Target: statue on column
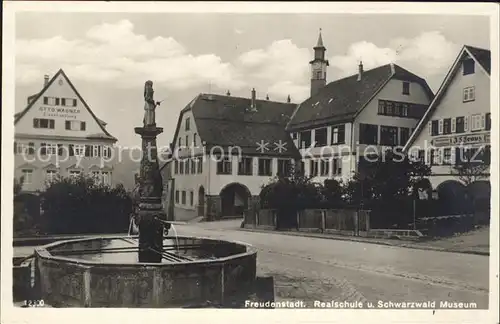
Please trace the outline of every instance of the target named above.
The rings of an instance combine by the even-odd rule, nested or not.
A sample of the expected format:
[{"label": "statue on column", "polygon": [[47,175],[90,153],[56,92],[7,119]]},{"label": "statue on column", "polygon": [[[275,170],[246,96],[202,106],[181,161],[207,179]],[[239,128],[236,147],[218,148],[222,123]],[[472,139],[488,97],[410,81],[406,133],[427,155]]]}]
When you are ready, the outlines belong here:
[{"label": "statue on column", "polygon": [[145,112],[143,120],[144,127],[150,126],[154,126],[156,125],[155,118],[155,113],[156,105],[157,107],[160,103],[154,101],[154,97],[153,82],[149,80],[145,82],[144,93],[145,104],[144,107]]}]

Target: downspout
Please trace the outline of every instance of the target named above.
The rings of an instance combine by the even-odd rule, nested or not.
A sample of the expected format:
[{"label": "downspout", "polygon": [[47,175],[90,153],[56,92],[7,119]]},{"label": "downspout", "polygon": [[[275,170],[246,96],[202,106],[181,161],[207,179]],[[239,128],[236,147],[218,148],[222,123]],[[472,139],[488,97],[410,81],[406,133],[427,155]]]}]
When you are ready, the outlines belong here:
[{"label": "downspout", "polygon": [[[207,189],[205,195],[205,199],[207,199],[207,195],[210,195],[211,190],[210,183],[211,166],[211,162],[210,164],[212,157],[210,156],[208,156],[208,167],[207,165],[208,173],[208,180]],[[209,211],[207,207],[208,207],[208,205],[205,201],[206,214],[208,219],[208,215]],[[207,147],[208,146],[205,146],[204,151],[204,155],[207,156],[207,151],[206,153]]]}]

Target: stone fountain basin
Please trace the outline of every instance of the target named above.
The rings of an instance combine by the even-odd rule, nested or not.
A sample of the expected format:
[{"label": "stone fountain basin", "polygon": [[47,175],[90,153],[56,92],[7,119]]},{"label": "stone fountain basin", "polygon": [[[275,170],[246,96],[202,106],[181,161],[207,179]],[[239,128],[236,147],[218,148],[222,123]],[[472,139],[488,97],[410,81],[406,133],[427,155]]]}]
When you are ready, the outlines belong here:
[{"label": "stone fountain basin", "polygon": [[68,255],[61,255],[56,251],[74,249],[83,244],[87,246],[101,246],[110,240],[124,240],[137,239],[137,237],[117,236],[118,237],[93,238],[59,241],[35,249],[36,270],[35,275],[35,285],[45,303],[55,307],[192,307],[198,305],[222,305],[230,298],[242,292],[254,283],[256,276],[256,250],[248,244],[205,238],[180,236],[165,240],[176,244],[182,252],[183,246],[200,245],[206,247],[199,256],[191,261],[180,261],[161,263],[118,262],[104,258],[96,260],[87,260]]}]

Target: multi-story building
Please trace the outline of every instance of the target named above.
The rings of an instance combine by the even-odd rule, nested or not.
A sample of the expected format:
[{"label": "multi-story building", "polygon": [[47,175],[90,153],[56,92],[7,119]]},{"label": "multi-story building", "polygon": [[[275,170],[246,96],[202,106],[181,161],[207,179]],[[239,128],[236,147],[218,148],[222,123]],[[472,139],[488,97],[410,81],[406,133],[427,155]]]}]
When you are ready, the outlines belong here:
[{"label": "multi-story building", "polygon": [[[490,77],[491,55],[489,50],[477,48],[470,46],[464,46],[450,69],[429,108],[420,122],[405,148],[408,154],[421,159],[431,166],[432,173],[430,180],[433,187],[438,188],[444,184],[449,184],[462,182],[462,185],[469,185],[475,180],[489,180],[489,160],[491,123],[490,106]],[[473,168],[476,161],[481,163],[485,168]],[[461,164],[463,172],[456,172],[456,164]],[[468,164],[470,165],[470,174],[467,174]]]},{"label": "multi-story building", "polygon": [[212,219],[234,216],[241,216],[244,211],[260,193],[262,187],[278,174],[287,172],[298,152],[286,132],[285,127],[297,105],[289,103],[284,103],[257,99],[253,89],[251,98],[234,97],[230,95],[201,94],[194,98],[180,113],[172,147],[173,151],[172,176],[174,182],[173,195],[175,220],[184,220],[202,216]]},{"label": "multi-story building", "polygon": [[113,180],[112,172],[115,161],[112,157],[114,144],[117,140],[105,129],[106,123],[97,118],[63,71],[59,70],[50,80],[47,74],[44,78],[43,89],[38,93],[28,97],[26,108],[15,115],[15,141],[14,145],[15,161],[14,177],[19,178],[23,177],[23,192],[35,192],[45,188],[46,181],[58,176],[76,176],[86,173],[107,184],[112,184]]},{"label": "multi-story building", "polygon": [[433,98],[433,93],[424,79],[395,64],[389,64],[365,71],[361,62],[358,67],[358,73],[326,84],[328,62],[325,58],[326,49],[320,32],[317,44],[314,48],[314,58],[311,62],[311,96],[298,106],[287,126],[287,130],[300,151],[305,174],[321,182],[329,178],[335,178],[339,180],[348,180],[358,169],[359,161],[371,153],[379,153],[387,148],[398,146],[404,146]]}]

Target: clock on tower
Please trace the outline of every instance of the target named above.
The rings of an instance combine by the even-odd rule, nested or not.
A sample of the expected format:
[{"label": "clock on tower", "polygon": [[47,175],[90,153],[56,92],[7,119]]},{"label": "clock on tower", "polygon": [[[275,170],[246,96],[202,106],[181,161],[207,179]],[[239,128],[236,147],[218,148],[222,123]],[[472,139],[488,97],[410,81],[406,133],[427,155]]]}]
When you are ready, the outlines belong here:
[{"label": "clock on tower", "polygon": [[314,48],[314,59],[309,62],[311,66],[311,96],[313,96],[319,92],[326,84],[326,74],[329,63],[325,58],[326,47],[324,47],[321,32],[321,28],[317,44]]}]

